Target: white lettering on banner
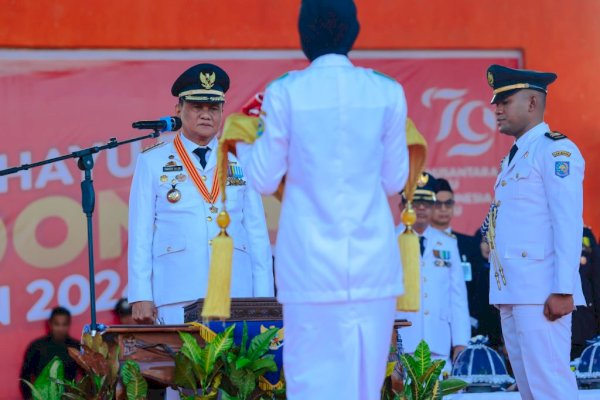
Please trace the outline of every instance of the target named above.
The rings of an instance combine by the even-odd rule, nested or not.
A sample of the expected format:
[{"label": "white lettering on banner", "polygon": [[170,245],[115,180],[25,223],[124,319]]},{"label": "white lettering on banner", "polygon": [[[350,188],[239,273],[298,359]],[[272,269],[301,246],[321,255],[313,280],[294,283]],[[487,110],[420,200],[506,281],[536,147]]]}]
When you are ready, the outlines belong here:
[{"label": "white lettering on banner", "polygon": [[[65,307],[70,310],[71,314],[75,316],[82,314],[89,307],[90,303],[89,282],[87,278],[81,275],[75,274],[67,277],[61,282],[58,291],[58,304]],[[70,295],[70,290],[77,287],[78,291],[78,300],[75,302],[71,302]]]},{"label": "white lettering on banner", "polygon": [[114,296],[117,294],[120,284],[120,276],[116,271],[112,270],[103,270],[96,274],[96,283],[97,285],[105,281],[109,282],[106,289],[98,296],[96,306],[99,311],[115,309],[114,308],[119,298]]},{"label": "white lettering on banner", "polygon": [[457,203],[468,204],[490,204],[492,201],[492,196],[490,193],[482,192],[465,192],[461,193],[455,193],[455,199]]},{"label": "white lettering on banner", "polygon": [[[20,179],[20,189],[24,191],[25,190],[30,190],[32,187],[32,170],[23,170],[18,173],[4,176],[0,177],[0,193],[8,193],[8,179]],[[19,165],[28,164],[32,163],[32,156],[31,152],[26,151],[21,153],[19,157]],[[6,154],[0,154],[0,171],[9,168],[15,165],[8,165],[8,160]]]},{"label": "white lettering on banner", "polygon": [[48,319],[51,313],[49,306],[54,294],[54,287],[51,281],[44,279],[40,279],[31,282],[26,288],[26,290],[30,295],[40,290],[42,294],[27,313],[26,316],[27,321],[30,322]]},{"label": "white lettering on banner", "polygon": [[[73,274],[64,278],[61,282],[57,283],[58,289],[56,303],[69,309],[73,316],[81,315],[90,309],[89,279],[81,274]],[[29,283],[25,290],[31,295],[41,290],[41,295],[26,314],[27,321],[31,322],[49,319],[51,311],[50,305],[54,297],[55,287],[53,283],[46,279],[39,279]],[[102,311],[113,310],[118,300],[119,288],[121,284],[121,277],[117,271],[109,269],[97,272],[96,277],[96,287],[100,286],[107,280],[108,286],[98,293],[96,304],[96,311]],[[4,292],[8,293],[8,287],[0,287],[0,323],[7,325],[11,321],[5,322],[5,315],[10,316],[8,306],[10,298],[8,294],[4,297]],[[77,290],[75,302],[71,300],[71,290]],[[127,286],[126,284],[121,296],[126,298]]]},{"label": "white lettering on banner", "polygon": [[119,164],[119,148],[107,150],[107,166],[110,173],[114,176],[118,178],[126,178],[132,176],[134,172],[135,168],[137,155],[142,151],[142,145],[140,141],[131,143],[128,147],[130,151],[130,159],[129,164],[124,166]]},{"label": "white lettering on banner", "polygon": [[10,314],[10,289],[8,286],[0,287],[0,325],[10,325],[10,319],[11,321]]},{"label": "white lettering on banner", "polygon": [[428,170],[434,177],[455,178],[496,178],[499,172],[496,167],[482,166],[465,166],[461,167],[435,167]]},{"label": "white lettering on banner", "polygon": [[[422,104],[431,109],[433,100],[451,100],[442,112],[440,120],[440,127],[437,135],[435,141],[440,142],[448,138],[455,124],[458,132],[466,142],[460,142],[451,147],[447,154],[448,157],[459,156],[480,156],[490,149],[495,139],[495,117],[493,111],[489,109],[484,102],[477,100],[465,102],[464,96],[469,92],[465,89],[452,89],[446,88],[440,89],[433,87],[424,91],[421,97]],[[481,108],[483,118],[482,122],[485,126],[490,129],[488,132],[478,133],[471,127],[470,119],[473,112]]]},{"label": "white lettering on banner", "polygon": [[[60,181],[65,187],[77,183],[75,180],[77,168],[77,159],[68,159],[44,165],[39,168],[34,168],[9,175],[0,177],[0,194],[9,192],[9,178],[14,181],[19,180],[20,190],[25,191],[36,189],[44,189],[50,181]],[[116,149],[108,150],[106,159],[108,172],[113,176],[117,178],[127,178],[132,176],[135,169],[137,155],[141,152],[142,146],[142,142],[134,142],[129,145],[120,147]],[[29,150],[19,153],[19,162],[9,161],[7,154],[0,154],[0,171],[8,168],[32,163],[32,154]],[[54,158],[66,154],[78,151],[82,149],[80,146],[72,145],[68,147],[68,152],[62,153],[58,148],[49,148],[45,159]],[[127,151],[130,153],[130,162],[124,165],[119,162],[121,154]],[[102,152],[92,154],[95,164]],[[33,178],[34,170],[37,175],[34,187],[33,183]],[[100,146],[104,143],[97,143],[93,146]],[[81,172],[81,177],[78,181],[82,180],[83,172]]]},{"label": "white lettering on banner", "polygon": [[[73,176],[66,165],[65,160],[43,165],[41,168],[35,184],[35,189],[43,189],[51,181],[61,181],[65,186],[73,184],[74,182]],[[57,148],[51,148],[48,152],[46,158],[47,159],[58,157],[61,155]]]}]

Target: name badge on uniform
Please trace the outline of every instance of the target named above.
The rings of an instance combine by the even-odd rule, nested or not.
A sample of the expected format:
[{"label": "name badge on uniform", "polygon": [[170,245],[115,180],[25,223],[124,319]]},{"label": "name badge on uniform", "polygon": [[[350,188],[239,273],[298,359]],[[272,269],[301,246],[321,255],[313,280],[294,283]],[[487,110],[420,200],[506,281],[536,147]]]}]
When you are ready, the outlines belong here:
[{"label": "name badge on uniform", "polygon": [[168,161],[163,167],[163,172],[178,172],[183,170],[183,166],[179,165],[174,161],[170,160],[172,161]]},{"label": "name badge on uniform", "polygon": [[472,268],[471,263],[467,261],[466,255],[463,254],[461,257],[462,258],[461,262],[462,270],[463,268],[464,279],[467,283],[468,282],[472,281]]}]

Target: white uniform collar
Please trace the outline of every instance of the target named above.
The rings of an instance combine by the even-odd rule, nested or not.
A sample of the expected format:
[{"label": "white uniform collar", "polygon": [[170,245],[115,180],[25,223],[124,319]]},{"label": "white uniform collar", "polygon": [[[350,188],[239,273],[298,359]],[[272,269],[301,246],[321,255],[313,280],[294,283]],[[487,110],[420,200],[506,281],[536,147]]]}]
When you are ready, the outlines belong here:
[{"label": "white uniform collar", "polygon": [[340,66],[351,66],[353,65],[347,56],[338,54],[330,53],[331,54],[326,54],[319,57],[312,61],[310,67],[319,67]]},{"label": "white uniform collar", "polygon": [[515,143],[519,149],[523,149],[527,147],[533,140],[543,135],[547,132],[549,132],[549,126],[544,122],[542,122],[532,128],[515,141]]},{"label": "white uniform collar", "polygon": [[197,144],[188,139],[183,133],[184,132],[180,132],[179,134],[184,147],[188,152],[188,153],[193,154],[193,151],[199,147],[209,147],[213,152],[216,148],[217,142],[217,136],[213,137],[209,143],[205,146],[200,146]]}]

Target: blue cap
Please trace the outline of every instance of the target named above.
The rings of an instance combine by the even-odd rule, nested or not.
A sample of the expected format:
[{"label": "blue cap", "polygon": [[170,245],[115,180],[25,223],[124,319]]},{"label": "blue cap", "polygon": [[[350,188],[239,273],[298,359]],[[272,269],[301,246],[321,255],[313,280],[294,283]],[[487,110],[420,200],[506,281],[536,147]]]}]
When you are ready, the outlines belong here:
[{"label": "blue cap", "polygon": [[493,90],[493,97],[490,104],[494,104],[522,89],[529,89],[547,93],[547,86],[557,79],[557,74],[549,72],[541,72],[530,70],[514,69],[495,64],[489,67],[487,71],[487,79],[488,83]]}]

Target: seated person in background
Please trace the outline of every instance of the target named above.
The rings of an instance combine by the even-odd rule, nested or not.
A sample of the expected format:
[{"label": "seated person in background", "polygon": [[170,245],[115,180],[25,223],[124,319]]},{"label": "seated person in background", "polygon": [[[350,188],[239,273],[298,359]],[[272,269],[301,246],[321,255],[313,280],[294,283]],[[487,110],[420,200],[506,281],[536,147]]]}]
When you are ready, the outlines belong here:
[{"label": "seated person in background", "polygon": [[[446,359],[445,371],[451,370],[450,361],[455,359],[468,343],[470,336],[470,327],[466,288],[456,238],[453,234],[433,228],[430,224],[432,211],[436,200],[435,189],[435,177],[425,173],[419,180],[412,204],[417,216],[413,229],[419,236],[421,247],[421,309],[417,312],[397,312],[397,318],[406,319],[412,323],[411,327],[403,328],[399,333],[406,353],[413,353],[421,340],[425,340],[430,347],[433,359]],[[400,225],[396,231],[398,235],[404,231],[404,226]]]},{"label": "seated person in background", "polygon": [[471,329],[471,335],[475,337],[479,323],[479,311],[483,308],[487,308],[488,302],[488,292],[482,292],[480,287],[475,284],[481,272],[481,265],[484,261],[481,256],[479,243],[475,237],[460,233],[452,229],[451,225],[454,215],[454,209],[455,201],[453,191],[448,181],[442,178],[437,178],[435,188],[436,200],[432,209],[431,226],[438,229],[454,235],[457,241],[461,264],[463,271],[467,289]]},{"label": "seated person in background", "polygon": [[[20,378],[33,383],[45,366],[57,355],[64,363],[64,376],[66,380],[74,380],[77,370],[77,364],[68,354],[68,347],[79,348],[79,342],[68,335],[71,323],[71,314],[65,307],[57,307],[52,310],[48,323],[49,334],[33,341],[27,348],[21,370]],[[24,399],[31,399],[31,394],[29,387],[23,382],[21,382],[21,392]]]},{"label": "seated person in background", "polygon": [[132,309],[131,305],[126,298],[122,298],[116,303],[114,311],[118,318],[118,324],[125,325],[131,325],[135,324],[132,315]]},{"label": "seated person in background", "polygon": [[587,345],[586,341],[600,334],[599,324],[600,316],[600,255],[596,240],[590,228],[584,226],[583,235],[582,252],[579,271],[586,305],[577,307],[572,316],[572,336],[571,359],[578,358]]}]

